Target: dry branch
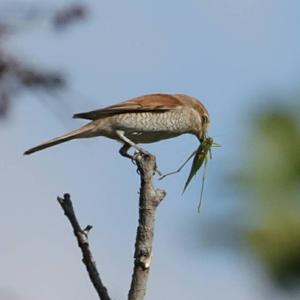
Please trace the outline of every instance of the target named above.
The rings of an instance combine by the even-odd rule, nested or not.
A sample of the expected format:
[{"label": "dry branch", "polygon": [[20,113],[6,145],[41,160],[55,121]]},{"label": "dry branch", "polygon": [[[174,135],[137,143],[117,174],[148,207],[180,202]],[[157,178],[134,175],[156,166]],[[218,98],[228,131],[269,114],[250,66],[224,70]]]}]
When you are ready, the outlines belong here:
[{"label": "dry branch", "polygon": [[74,211],[72,203],[69,194],[64,194],[63,198],[59,197],[57,199],[63,210],[65,215],[70,222],[73,229],[74,234],[77,239],[78,245],[81,250],[83,258],[82,261],[85,265],[91,281],[93,285],[96,290],[100,300],[112,300],[109,296],[106,288],[103,284],[99,274],[89,246],[88,239],[88,234],[89,230],[93,227],[89,224],[83,231],[80,226]]},{"label": "dry branch", "polygon": [[152,248],[154,231],[155,215],[157,207],[166,195],[165,191],[158,189],[155,190],[153,186],[153,174],[155,174],[156,166],[156,161],[154,156],[150,155],[137,155],[135,159],[141,179],[139,206],[139,224],[137,230],[136,240],[135,244],[134,265],[130,290],[128,296],[128,300],[140,300],[144,299],[152,256]]},{"label": "dry branch", "polygon": [[[153,184],[153,176],[156,170],[156,160],[154,156],[149,154],[137,154],[134,159],[137,165],[141,180],[139,204],[139,222],[137,232],[135,245],[134,264],[131,285],[128,296],[128,300],[143,300],[145,296],[148,278],[152,255],[152,248],[154,232],[155,215],[157,207],[166,195],[165,190],[154,189]],[[83,258],[82,260],[85,265],[90,278],[99,296],[99,300],[112,300],[109,296],[106,288],[103,284],[98,273],[94,259],[90,250],[87,235],[92,226],[88,225],[86,229],[82,230],[77,220],[69,194],[65,194],[63,198],[58,197],[57,199],[71,224],[79,246],[82,252]]]}]

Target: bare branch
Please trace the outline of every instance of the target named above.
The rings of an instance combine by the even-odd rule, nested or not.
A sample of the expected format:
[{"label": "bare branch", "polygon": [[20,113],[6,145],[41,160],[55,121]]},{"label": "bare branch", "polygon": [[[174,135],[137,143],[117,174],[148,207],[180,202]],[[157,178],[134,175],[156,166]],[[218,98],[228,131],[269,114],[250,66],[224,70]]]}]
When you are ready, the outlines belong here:
[{"label": "bare branch", "polygon": [[[128,300],[143,300],[145,296],[148,278],[152,255],[152,248],[154,232],[155,214],[158,206],[166,195],[165,190],[154,189],[153,183],[153,179],[156,169],[156,160],[154,156],[150,154],[137,153],[134,158],[137,165],[141,180],[139,206],[139,225],[138,225],[135,245],[134,264],[131,285],[128,296]],[[101,280],[88,244],[87,234],[92,227],[89,225],[82,231],[76,217],[69,194],[65,194],[63,198],[58,197],[57,199],[71,224],[83,256],[83,260],[91,280],[99,296],[100,300],[111,300],[106,289]]]},{"label": "bare branch", "polygon": [[136,240],[135,244],[134,265],[130,290],[128,296],[128,300],[140,300],[144,299],[152,256],[152,248],[154,232],[155,215],[157,207],[166,195],[166,191],[158,189],[156,191],[153,186],[153,174],[155,174],[156,166],[156,160],[153,155],[137,154],[135,159],[141,179],[139,206],[139,224],[137,230]]},{"label": "bare branch", "polygon": [[77,239],[78,245],[81,250],[83,258],[82,261],[85,265],[91,281],[93,285],[96,290],[100,300],[112,300],[109,296],[106,288],[103,284],[99,274],[88,243],[88,232],[92,229],[92,225],[88,225],[83,231],[81,228],[75,214],[71,200],[69,194],[64,194],[63,198],[59,197],[57,199],[63,210],[65,215],[70,222],[73,229],[75,235]]}]

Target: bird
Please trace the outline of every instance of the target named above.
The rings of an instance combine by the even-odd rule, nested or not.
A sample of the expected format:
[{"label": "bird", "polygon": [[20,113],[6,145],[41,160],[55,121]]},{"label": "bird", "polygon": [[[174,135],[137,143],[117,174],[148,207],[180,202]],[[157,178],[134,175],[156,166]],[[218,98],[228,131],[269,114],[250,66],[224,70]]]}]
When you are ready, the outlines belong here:
[{"label": "bird", "polygon": [[177,94],[157,93],[155,94],[149,94],[137,97],[106,107],[92,111],[74,114],[73,118],[85,119],[91,121],[84,126],[29,149],[23,155],[28,155],[55,145],[76,139],[88,138],[102,136],[119,141],[122,145],[119,152],[122,156],[133,159],[133,156],[127,152],[132,147],[138,152],[145,154],[149,153],[138,145],[143,144],[152,143],[167,139],[173,138],[183,134],[191,134],[197,137],[201,144],[204,140],[210,120],[208,111],[202,103],[195,97],[183,94]]}]

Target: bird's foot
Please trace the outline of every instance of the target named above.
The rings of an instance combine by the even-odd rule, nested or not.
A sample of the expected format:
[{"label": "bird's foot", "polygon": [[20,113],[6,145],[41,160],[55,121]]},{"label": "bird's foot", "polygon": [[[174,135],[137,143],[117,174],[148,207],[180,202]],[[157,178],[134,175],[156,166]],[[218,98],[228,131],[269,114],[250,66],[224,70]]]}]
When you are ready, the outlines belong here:
[{"label": "bird's foot", "polygon": [[139,149],[135,151],[133,156],[133,160],[137,160],[139,157],[140,156],[144,157],[148,157],[152,155],[147,151],[141,148],[139,148]]},{"label": "bird's foot", "polygon": [[154,176],[157,172],[158,177],[159,176],[163,176],[162,175],[161,171],[157,169],[157,164],[155,163],[154,175],[153,173]]},{"label": "bird's foot", "polygon": [[[138,156],[148,157],[152,156],[152,154],[145,150],[141,148],[139,149],[141,150],[135,151],[135,152],[133,156],[132,162],[136,165],[136,160],[140,157]],[[155,163],[154,171],[153,175],[158,174],[158,176],[162,176],[162,173],[158,170],[156,161]],[[140,174],[138,169],[137,168],[137,173]]]}]

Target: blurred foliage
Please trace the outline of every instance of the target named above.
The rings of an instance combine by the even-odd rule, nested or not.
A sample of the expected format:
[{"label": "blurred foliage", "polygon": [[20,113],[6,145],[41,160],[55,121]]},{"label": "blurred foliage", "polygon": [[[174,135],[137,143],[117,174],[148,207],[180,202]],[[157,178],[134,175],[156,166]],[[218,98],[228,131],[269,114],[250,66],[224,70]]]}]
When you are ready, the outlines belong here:
[{"label": "blurred foliage", "polygon": [[61,29],[77,21],[85,18],[87,14],[87,8],[84,6],[80,4],[73,4],[67,7],[64,7],[55,14],[54,13],[53,20],[53,24],[57,29]]},{"label": "blurred foliage", "polygon": [[299,118],[293,110],[289,111],[280,106],[275,109],[264,111],[252,121],[253,126],[251,143],[248,147],[247,157],[242,171],[239,175],[239,185],[246,188],[250,193],[249,214],[249,222],[247,228],[243,227],[247,243],[266,268],[271,277],[277,285],[287,288],[295,287],[300,281],[300,133]]},{"label": "blurred foliage", "polygon": [[20,92],[24,90],[30,91],[41,90],[49,94],[53,91],[62,89],[65,85],[66,81],[61,70],[57,71],[44,70],[41,66],[33,66],[33,62],[28,61],[22,57],[16,57],[16,55],[11,53],[9,47],[5,47],[6,45],[5,41],[13,35],[24,32],[24,30],[31,30],[35,28],[34,26],[25,26],[34,23],[48,21],[57,30],[63,29],[73,23],[86,17],[87,13],[86,7],[80,4],[73,4],[54,9],[43,4],[39,6],[32,4],[11,3],[7,1],[1,3],[0,12],[0,118],[6,117],[14,97]]}]

